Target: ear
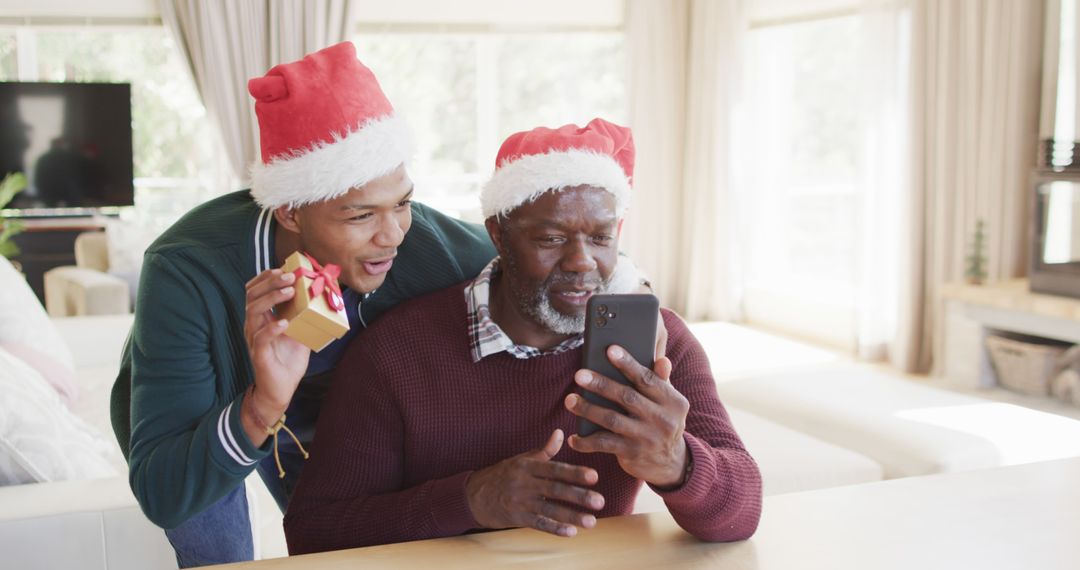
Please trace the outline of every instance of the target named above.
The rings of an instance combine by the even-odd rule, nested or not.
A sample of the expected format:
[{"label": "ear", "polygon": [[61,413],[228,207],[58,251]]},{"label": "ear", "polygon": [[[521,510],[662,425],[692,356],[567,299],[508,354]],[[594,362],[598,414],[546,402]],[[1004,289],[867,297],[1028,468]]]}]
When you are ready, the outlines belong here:
[{"label": "ear", "polygon": [[621,237],[621,233],[625,219],[626,218],[620,218],[617,225],[616,238],[617,239]]},{"label": "ear", "polygon": [[504,251],[503,246],[503,237],[502,228],[496,216],[492,216],[485,220],[485,226],[491,240],[499,254],[502,255]]},{"label": "ear", "polygon": [[275,219],[282,227],[294,233],[300,234],[300,225],[298,219],[298,209],[288,206],[281,206],[273,210]]}]

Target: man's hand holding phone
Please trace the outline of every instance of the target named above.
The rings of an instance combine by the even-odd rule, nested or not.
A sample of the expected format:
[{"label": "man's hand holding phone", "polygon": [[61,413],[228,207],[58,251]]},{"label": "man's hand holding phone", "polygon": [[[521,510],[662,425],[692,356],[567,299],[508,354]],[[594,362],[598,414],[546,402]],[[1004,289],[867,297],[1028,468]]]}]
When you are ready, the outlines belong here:
[{"label": "man's hand holding phone", "polygon": [[614,454],[626,473],[661,488],[676,487],[684,482],[689,455],[683,435],[690,402],[670,384],[671,362],[665,357],[658,359],[651,370],[640,364],[619,346],[613,345],[606,350],[609,361],[631,382],[628,386],[589,370],[579,370],[575,375],[575,381],[582,388],[621,406],[625,413],[589,402],[577,393],[566,396],[565,405],[574,414],[605,429],[584,437],[573,435],[567,440],[570,447],[582,453],[604,452]]}]

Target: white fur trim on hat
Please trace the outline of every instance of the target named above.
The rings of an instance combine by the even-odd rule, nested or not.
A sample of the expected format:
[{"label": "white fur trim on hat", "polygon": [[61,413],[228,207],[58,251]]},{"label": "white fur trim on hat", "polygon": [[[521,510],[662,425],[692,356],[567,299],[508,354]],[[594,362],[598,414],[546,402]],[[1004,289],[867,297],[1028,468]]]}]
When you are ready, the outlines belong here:
[{"label": "white fur trim on hat", "polygon": [[644,273],[638,268],[633,260],[627,255],[619,254],[616,267],[609,279],[608,288],[603,292],[611,294],[624,294],[635,293],[640,289],[642,282],[646,277]]},{"label": "white fur trim on hat", "polygon": [[337,198],[352,189],[391,172],[410,158],[412,150],[409,128],[403,119],[395,115],[389,115],[366,123],[356,130],[344,135],[334,134],[332,143],[317,143],[310,148],[294,152],[291,156],[279,157],[266,164],[260,161],[251,167],[252,188],[251,192],[257,203],[264,208],[274,208],[286,205],[296,207]]},{"label": "white fur trim on hat", "polygon": [[616,213],[621,216],[629,204],[631,194],[629,181],[624,171],[611,156],[587,150],[570,149],[563,151],[552,151],[542,154],[522,156],[499,167],[481,191],[482,210],[484,218],[505,215],[524,203],[534,200],[547,191],[558,191],[567,187],[587,185],[603,188],[614,195],[616,202]]}]

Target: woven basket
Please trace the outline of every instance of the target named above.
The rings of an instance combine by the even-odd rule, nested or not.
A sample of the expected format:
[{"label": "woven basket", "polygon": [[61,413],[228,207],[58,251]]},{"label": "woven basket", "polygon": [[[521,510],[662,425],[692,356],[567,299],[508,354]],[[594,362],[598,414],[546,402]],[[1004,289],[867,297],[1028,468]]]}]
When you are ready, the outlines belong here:
[{"label": "woven basket", "polygon": [[996,335],[988,335],[985,340],[1000,386],[1026,394],[1049,397],[1051,380],[1058,371],[1059,361],[1070,345],[1050,341],[1024,340]]}]

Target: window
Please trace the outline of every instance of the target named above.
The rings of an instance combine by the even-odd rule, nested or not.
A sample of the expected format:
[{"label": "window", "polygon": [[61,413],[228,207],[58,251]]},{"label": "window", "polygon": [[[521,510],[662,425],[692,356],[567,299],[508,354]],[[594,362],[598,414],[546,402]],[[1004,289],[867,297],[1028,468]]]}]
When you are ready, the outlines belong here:
[{"label": "window", "polygon": [[542,125],[555,126],[573,122],[582,126],[597,115],[621,124],[627,123],[628,110],[623,35],[613,34],[549,34],[541,37],[525,36],[506,36],[499,46],[498,76],[500,141],[511,133]]},{"label": "window", "polygon": [[496,33],[410,32],[362,33],[354,39],[360,59],[373,70],[398,113],[408,118],[418,148],[409,172],[417,185],[417,198],[452,215],[479,220],[479,188],[491,174],[499,144],[512,133],[542,125],[584,124],[596,116],[625,124],[628,113],[624,40],[620,31]]},{"label": "window", "polygon": [[135,177],[144,178],[188,178],[198,176],[200,168],[211,163],[212,158],[210,145],[194,145],[189,142],[209,137],[209,125],[205,118],[205,111],[167,31],[158,27],[117,31],[71,30],[46,30],[37,32],[37,55],[40,81],[96,82],[132,82],[132,107],[134,162]]},{"label": "window", "polygon": [[372,69],[398,114],[402,115],[410,125],[416,149],[409,171],[416,185],[416,197],[433,206],[448,210],[459,198],[468,196],[477,182],[477,148],[476,127],[478,118],[477,91],[477,52],[475,38],[452,36],[403,34],[367,36],[355,42],[360,59]]},{"label": "window", "polygon": [[[361,60],[372,68],[397,111],[410,122],[417,148],[410,171],[417,185],[417,198],[448,213],[475,220],[479,218],[478,190],[492,171],[499,144],[508,134],[540,125],[582,124],[598,116],[625,124],[628,114],[624,41],[621,31],[613,28],[587,31],[449,32],[409,25],[407,31],[396,31],[391,24],[374,33],[362,32],[354,39]],[[0,79],[16,80],[19,50],[32,50],[33,56],[21,60],[37,62],[32,75],[40,81],[131,81],[137,207],[167,208],[178,215],[217,190],[202,181],[225,169],[217,142],[188,72],[168,32],[161,26],[113,27],[34,27],[16,34],[14,28],[0,29]]]},{"label": "window", "polygon": [[[0,30],[0,79],[15,80],[21,77],[46,82],[126,82],[132,84],[132,119],[136,204],[143,216],[162,218],[159,223],[165,223],[222,189],[208,187],[202,180],[212,177],[222,165],[216,149],[217,141],[188,71],[168,31],[160,26],[90,27],[42,27],[22,28],[18,37],[13,29]],[[16,49],[34,54],[23,61],[37,61],[36,70],[17,70]]]},{"label": "window", "polygon": [[[1077,97],[1077,52],[1076,25],[1061,25],[1060,30],[1058,57],[1056,103],[1054,113],[1055,122],[1052,136],[1055,141],[1051,162],[1052,166],[1068,166],[1080,158],[1073,156],[1073,142],[1076,138],[1077,111],[1076,107]],[[1060,7],[1060,22],[1075,22],[1077,6],[1076,0],[1062,0]]]},{"label": "window", "polygon": [[17,65],[16,36],[14,31],[8,30],[6,31],[0,30],[0,79],[5,79],[12,80],[17,78]]},{"label": "window", "polygon": [[860,24],[858,15],[836,15],[752,28],[747,35],[746,85],[748,166],[742,187],[748,219],[745,306],[748,319],[843,343],[851,339],[858,255],[860,202],[859,166],[863,129],[861,102],[855,80],[859,73]]}]

